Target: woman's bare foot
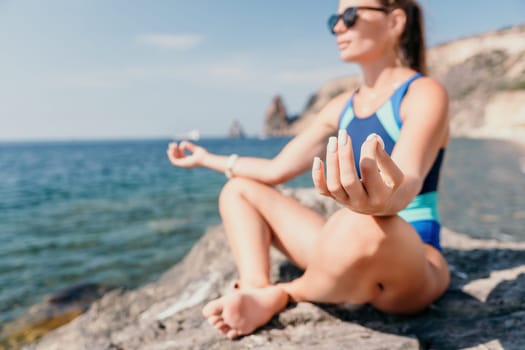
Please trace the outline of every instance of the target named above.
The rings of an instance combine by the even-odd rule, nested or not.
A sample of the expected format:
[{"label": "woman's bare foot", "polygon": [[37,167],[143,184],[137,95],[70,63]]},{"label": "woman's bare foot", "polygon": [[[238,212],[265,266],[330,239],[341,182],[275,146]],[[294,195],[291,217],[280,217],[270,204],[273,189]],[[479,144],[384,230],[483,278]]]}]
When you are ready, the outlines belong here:
[{"label": "woman's bare foot", "polygon": [[216,327],[219,331],[232,339],[240,336],[249,334],[259,327],[265,324],[277,313],[286,307],[289,298],[285,291],[276,285],[267,287],[230,294],[209,303],[203,308],[203,315],[208,318],[209,323]]}]

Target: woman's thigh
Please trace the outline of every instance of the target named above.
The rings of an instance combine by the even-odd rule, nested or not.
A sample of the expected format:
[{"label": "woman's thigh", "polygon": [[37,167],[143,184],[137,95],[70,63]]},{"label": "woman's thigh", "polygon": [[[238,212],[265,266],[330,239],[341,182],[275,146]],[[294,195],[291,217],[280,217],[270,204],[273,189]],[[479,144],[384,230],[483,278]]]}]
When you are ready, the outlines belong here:
[{"label": "woman's thigh", "polygon": [[[447,264],[441,253],[434,248],[423,243],[419,236],[412,226],[398,216],[376,217],[358,214],[345,209],[337,213],[329,220],[323,233],[325,242],[321,243],[325,256],[332,255],[330,273],[341,276],[338,280],[338,295],[345,290],[349,291],[347,302],[365,302],[370,303],[382,311],[397,313],[412,313],[422,310],[436,299],[446,290],[449,281]],[[333,271],[333,266],[337,267],[337,271]]]},{"label": "woman's thigh", "polygon": [[[322,215],[271,187],[252,180],[241,178],[234,178],[227,183],[222,191],[235,193],[241,195],[250,205],[254,207],[263,218],[272,232],[272,243],[290,259],[295,264],[300,268],[305,269],[308,263],[316,238],[319,234],[326,220]],[[227,210],[227,207],[220,210]]]},{"label": "woman's thigh", "polygon": [[[410,314],[420,312],[441,296],[447,289],[450,282],[448,265],[442,253],[430,245],[423,242],[413,227],[398,216],[388,219],[384,226],[392,239],[380,253],[376,268],[379,272],[379,279],[384,285],[384,289],[372,303],[376,307],[382,311],[403,314]],[[385,274],[380,271],[391,271]]]}]

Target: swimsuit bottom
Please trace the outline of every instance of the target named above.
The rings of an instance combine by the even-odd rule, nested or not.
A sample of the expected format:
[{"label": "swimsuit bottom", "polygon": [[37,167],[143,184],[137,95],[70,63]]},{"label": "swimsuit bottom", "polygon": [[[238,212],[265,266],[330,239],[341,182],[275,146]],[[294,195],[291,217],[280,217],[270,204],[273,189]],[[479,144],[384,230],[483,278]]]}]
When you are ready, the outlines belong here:
[{"label": "swimsuit bottom", "polygon": [[441,227],[440,223],[434,220],[419,220],[417,221],[409,222],[414,228],[421,238],[423,242],[432,246],[436,248],[437,250],[442,251],[440,244],[440,233]]}]

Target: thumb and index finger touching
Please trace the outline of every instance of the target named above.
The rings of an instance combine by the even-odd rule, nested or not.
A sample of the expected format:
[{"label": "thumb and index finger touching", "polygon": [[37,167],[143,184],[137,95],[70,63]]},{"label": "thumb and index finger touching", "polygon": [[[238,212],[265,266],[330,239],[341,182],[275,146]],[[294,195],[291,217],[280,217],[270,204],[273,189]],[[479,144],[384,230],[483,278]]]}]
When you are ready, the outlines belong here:
[{"label": "thumb and index finger touching", "polygon": [[[359,163],[361,171],[363,185],[370,187],[384,187],[385,185],[393,189],[397,188],[402,181],[403,177],[403,173],[384,149],[384,142],[380,136],[376,134],[371,134],[363,144],[361,150],[361,155]],[[321,194],[330,196],[330,192],[328,189],[325,173],[325,167],[322,160],[315,156],[312,169],[312,178],[315,186]],[[352,159],[345,159],[340,165],[341,179],[357,177],[356,170],[353,164],[353,153],[349,145],[350,150],[343,151],[344,158],[352,158]],[[347,133],[340,133],[340,137],[348,138]],[[350,174],[342,174],[342,172]],[[348,162],[350,160],[352,164]]]},{"label": "thumb and index finger touching", "polygon": [[388,153],[385,151],[384,142],[380,136],[376,134],[371,134],[374,136],[369,136],[372,140],[374,137],[376,141],[375,152],[375,157],[377,164],[377,166],[384,183],[389,187],[395,189],[400,185],[404,177],[403,173]]},{"label": "thumb and index finger touching", "polygon": [[378,134],[371,134],[363,144],[362,146],[360,163],[363,182],[371,185],[375,187],[380,183],[392,189],[396,189],[401,184],[403,177],[403,173],[390,156],[385,150],[384,141]]},{"label": "thumb and index finger touching", "polygon": [[186,141],[179,142],[181,143],[173,142],[169,143],[167,151],[166,151],[169,159],[174,165],[181,166],[188,165],[188,159],[186,153],[186,151],[193,153],[197,146],[190,142]]}]

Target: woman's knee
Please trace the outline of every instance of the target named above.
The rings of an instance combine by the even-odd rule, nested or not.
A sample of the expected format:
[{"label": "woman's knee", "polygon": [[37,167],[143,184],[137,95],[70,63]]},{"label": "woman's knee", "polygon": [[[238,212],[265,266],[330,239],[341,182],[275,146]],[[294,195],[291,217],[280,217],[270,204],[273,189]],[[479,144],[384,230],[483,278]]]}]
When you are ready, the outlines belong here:
[{"label": "woman's knee", "polygon": [[248,186],[248,180],[241,178],[233,178],[228,181],[223,186],[219,195],[219,205],[224,202],[236,197],[242,196],[245,191],[246,186]]},{"label": "woman's knee", "polygon": [[324,237],[319,244],[320,255],[324,257],[321,261],[326,264],[325,268],[332,270],[332,273],[342,275],[354,271],[363,269],[376,255],[385,236],[376,218],[366,215],[358,214],[343,208],[345,212],[335,213],[333,220],[329,221],[325,227]]},{"label": "woman's knee", "polygon": [[226,208],[231,205],[232,201],[243,200],[249,203],[256,203],[261,193],[261,189],[266,186],[258,182],[249,179],[243,178],[232,178],[224,185],[219,195],[218,202],[219,200],[219,208]]}]

